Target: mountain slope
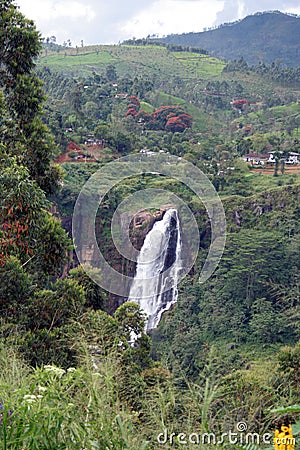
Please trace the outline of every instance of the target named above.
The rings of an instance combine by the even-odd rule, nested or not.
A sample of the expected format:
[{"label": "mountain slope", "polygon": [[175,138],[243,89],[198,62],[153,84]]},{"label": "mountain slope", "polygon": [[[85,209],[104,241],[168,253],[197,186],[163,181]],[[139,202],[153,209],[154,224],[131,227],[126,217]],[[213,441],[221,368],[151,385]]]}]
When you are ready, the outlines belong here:
[{"label": "mountain slope", "polygon": [[229,60],[236,59],[243,57],[249,64],[256,64],[260,61],[269,64],[278,59],[285,65],[293,67],[300,67],[300,51],[299,47],[300,39],[300,17],[292,15],[284,14],[278,11],[273,12],[257,13],[255,15],[249,16],[240,21],[223,25],[216,29],[197,33],[189,33],[178,35],[171,35],[161,39],[163,42],[203,48],[207,50],[213,55]]}]

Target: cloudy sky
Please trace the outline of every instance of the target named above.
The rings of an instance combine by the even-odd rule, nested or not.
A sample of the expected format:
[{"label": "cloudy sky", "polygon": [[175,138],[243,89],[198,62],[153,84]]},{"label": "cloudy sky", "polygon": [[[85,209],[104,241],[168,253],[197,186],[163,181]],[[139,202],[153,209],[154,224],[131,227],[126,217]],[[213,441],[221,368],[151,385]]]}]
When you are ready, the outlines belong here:
[{"label": "cloudy sky", "polygon": [[65,40],[70,39],[73,45],[79,45],[82,39],[85,45],[92,44],[117,43],[125,39],[133,37],[143,37],[154,34],[161,36],[173,33],[179,33],[193,31],[201,31],[205,28],[236,20],[258,11],[275,10],[300,14],[300,0],[16,0],[15,2],[23,13],[29,18],[35,20],[37,27],[44,37],[56,36],[57,42],[61,43]]}]

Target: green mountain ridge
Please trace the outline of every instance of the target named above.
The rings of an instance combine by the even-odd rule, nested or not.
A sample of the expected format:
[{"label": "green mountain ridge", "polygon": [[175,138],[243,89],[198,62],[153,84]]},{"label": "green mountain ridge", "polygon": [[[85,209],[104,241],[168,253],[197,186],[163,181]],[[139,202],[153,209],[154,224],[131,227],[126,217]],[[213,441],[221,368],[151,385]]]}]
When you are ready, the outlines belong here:
[{"label": "green mountain ridge", "polygon": [[269,12],[257,13],[237,22],[222,25],[216,29],[200,32],[195,32],[180,34],[173,34],[157,40],[160,42],[195,47],[200,47],[210,52],[210,54],[226,60],[230,60],[244,58],[249,64],[257,64],[260,62],[270,64],[276,60],[280,60],[284,65],[297,68],[300,64],[300,52],[299,48],[300,36],[300,18],[294,15],[282,13],[278,11]]}]

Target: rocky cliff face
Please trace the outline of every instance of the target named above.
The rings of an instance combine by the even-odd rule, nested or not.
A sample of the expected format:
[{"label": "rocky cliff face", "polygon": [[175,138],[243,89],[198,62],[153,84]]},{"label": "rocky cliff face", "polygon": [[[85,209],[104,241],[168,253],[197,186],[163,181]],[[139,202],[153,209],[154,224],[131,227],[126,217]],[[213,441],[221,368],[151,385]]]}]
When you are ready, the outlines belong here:
[{"label": "rocky cliff face", "polygon": [[[125,275],[133,277],[135,273],[136,264],[132,255],[132,260],[128,259],[121,255],[111,238],[110,224],[104,224],[100,216],[96,218],[95,228],[90,222],[89,217],[82,217],[79,225],[81,232],[85,237],[85,240],[90,243],[82,247],[79,252],[81,261],[91,265],[97,267],[97,251],[94,240],[94,227],[96,234],[97,240],[100,250],[104,257],[116,271]],[[134,215],[133,219],[125,214],[120,214],[118,226],[121,232],[121,249],[122,247],[122,236],[128,236],[128,231],[130,241],[134,249],[140,251],[144,242],[145,237],[156,221],[161,219],[165,211],[174,205],[163,205],[159,210],[152,212],[145,209],[139,211]],[[112,313],[118,306],[124,302],[124,299],[111,294],[109,301],[109,309]],[[63,227],[69,232],[70,238],[72,231],[72,218],[66,217],[62,219]],[[69,266],[63,270],[67,274],[67,269],[78,264],[78,260],[74,251],[73,253],[72,260]]]},{"label": "rocky cliff face", "polygon": [[[271,230],[275,230],[284,227],[287,234],[299,232],[300,196],[300,185],[290,185],[257,194],[249,197],[232,196],[222,200],[226,214],[228,232],[237,232],[242,228]],[[125,214],[120,216],[120,224],[121,234],[128,233],[128,227],[131,244],[138,252],[143,245],[145,237],[155,222],[161,219],[165,211],[174,205],[163,205],[160,209],[154,212],[146,210],[141,210],[135,214],[132,220]],[[135,273],[136,263],[121,256],[110,237],[110,224],[103,221],[100,216],[96,218],[96,233],[99,244],[106,261],[110,263],[113,268],[123,274],[133,277]],[[200,234],[200,246],[207,249],[210,244],[210,223],[204,208],[195,212],[198,222]],[[92,244],[81,250],[82,260],[93,265],[97,263],[94,245]],[[88,218],[83,217],[80,226],[83,233],[90,237],[93,242],[93,229],[89,224]],[[110,311],[114,311],[124,300],[111,295],[109,306]],[[71,238],[72,217],[63,217],[62,222],[64,227],[69,233]],[[79,264],[74,253],[71,267]]]},{"label": "rocky cliff face", "polygon": [[[270,228],[275,228],[293,219],[298,219],[300,208],[300,185],[290,185],[257,194],[249,197],[232,196],[222,200],[226,214],[227,226],[227,231],[232,232],[237,231],[242,227],[250,228],[260,226],[264,224]],[[153,225],[155,221],[160,220],[166,210],[175,206],[171,205],[162,205],[160,209],[154,212],[149,211],[145,209],[137,212],[134,216],[132,220],[125,214],[121,216],[120,228],[123,235],[127,233],[128,226],[131,243],[135,249],[140,250],[143,244],[146,235]],[[110,262],[116,270],[120,270],[122,274],[131,275],[134,273],[134,265],[126,263],[125,259],[120,257],[119,253],[108,236],[108,229],[110,225],[103,224],[101,217],[97,217],[96,222],[96,233],[106,260]],[[195,216],[199,217],[201,241],[205,240],[208,236],[210,232],[210,225],[203,206],[203,211],[197,211]],[[88,263],[96,263],[95,250],[93,245],[82,249],[82,259]],[[89,236],[92,243],[93,229],[89,224],[88,218],[83,217],[81,223],[82,232]],[[63,227],[68,231],[71,238],[72,222],[72,218],[68,216],[61,218]],[[56,208],[53,212],[56,216],[60,216]],[[75,266],[77,262],[76,256],[73,257]]]}]

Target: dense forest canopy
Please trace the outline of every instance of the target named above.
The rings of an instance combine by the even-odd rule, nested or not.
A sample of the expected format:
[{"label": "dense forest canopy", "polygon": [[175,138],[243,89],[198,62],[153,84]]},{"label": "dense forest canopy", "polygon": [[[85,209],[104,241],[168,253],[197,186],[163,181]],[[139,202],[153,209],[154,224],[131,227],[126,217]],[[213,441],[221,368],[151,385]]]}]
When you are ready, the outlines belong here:
[{"label": "dense forest canopy", "polygon": [[[50,39],[44,43],[33,22],[23,16],[12,1],[0,1],[0,136],[0,441],[4,449],[123,449],[192,448],[210,437],[236,431],[237,424],[246,423],[249,432],[262,436],[293,424],[294,436],[299,432],[299,253],[299,163],[300,159],[299,110],[299,68],[288,68],[278,62],[248,64],[245,57],[226,62],[189,47],[170,46],[134,40],[123,45],[74,48],[57,46]],[[114,247],[111,225],[115,211],[124,200],[148,189],[155,190],[157,200],[147,217],[158,213],[165,204],[164,191],[178,196],[190,210],[199,229],[200,241],[196,262],[179,286],[177,305],[164,314],[159,327],[146,334],[144,330],[145,316],[137,304],[111,294],[92,281],[75,257],[71,233],[74,206],[83,185],[96,172],[110,162],[131,154],[144,159],[157,154],[177,158],[178,169],[184,172],[188,162],[205,174],[221,199],[227,222],[226,246],[220,263],[210,279],[201,285],[199,277],[211,243],[211,223],[203,203],[189,185],[157,172],[128,177],[115,185],[104,197],[95,218],[96,238],[107,261],[123,275],[134,275],[135,266]],[[130,227],[132,241],[141,247],[150,223],[143,223],[140,228]],[[231,449],[249,449],[249,442],[229,443]],[[82,219],[82,231],[89,235],[88,217]],[[212,440],[204,448],[225,448]],[[96,267],[89,267],[96,279],[102,275]],[[257,440],[250,443],[253,449],[261,448]],[[134,345],[130,345],[132,333],[138,336]],[[187,444],[181,433],[192,438]]]}]

